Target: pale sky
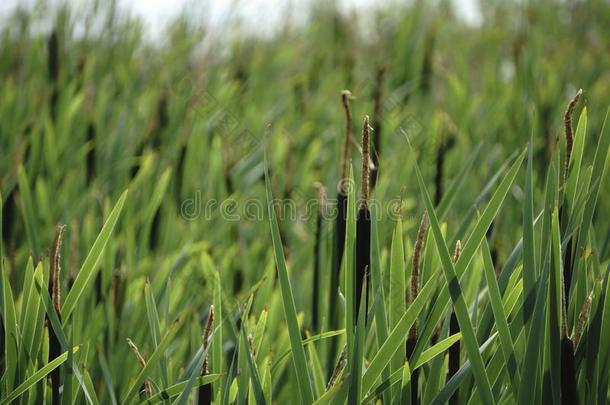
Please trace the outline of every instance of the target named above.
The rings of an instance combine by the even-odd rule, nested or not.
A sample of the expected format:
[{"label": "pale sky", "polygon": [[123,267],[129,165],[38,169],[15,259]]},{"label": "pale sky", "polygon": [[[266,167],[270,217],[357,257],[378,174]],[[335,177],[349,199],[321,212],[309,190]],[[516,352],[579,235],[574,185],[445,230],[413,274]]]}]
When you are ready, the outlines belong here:
[{"label": "pale sky", "polygon": [[[228,15],[239,16],[247,26],[251,24],[258,31],[268,32],[276,22],[280,22],[285,17],[285,12],[289,7],[293,16],[302,16],[307,8],[307,1],[289,0],[129,0],[119,0],[120,7],[144,19],[147,30],[153,35],[162,32],[166,22],[186,8],[196,18],[204,19],[207,23],[213,27],[222,25]],[[477,23],[480,19],[477,4],[479,0],[452,0],[459,14],[468,22]],[[385,4],[397,3],[397,0],[337,0],[340,8],[345,11],[356,9],[365,10]],[[29,6],[36,4],[38,0],[1,0],[0,5],[0,16],[6,16],[17,4]],[[67,0],[76,7],[93,0]],[[65,0],[46,0],[52,3],[61,3]],[[260,26],[261,16],[264,16],[265,26]]]}]

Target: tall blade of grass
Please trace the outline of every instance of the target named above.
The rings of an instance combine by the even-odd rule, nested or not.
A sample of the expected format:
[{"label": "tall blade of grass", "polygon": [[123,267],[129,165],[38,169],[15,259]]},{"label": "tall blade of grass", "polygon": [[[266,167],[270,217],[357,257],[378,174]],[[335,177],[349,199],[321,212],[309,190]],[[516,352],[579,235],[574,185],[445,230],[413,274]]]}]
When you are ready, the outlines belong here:
[{"label": "tall blade of grass", "polygon": [[64,323],[67,322],[71,314],[75,308],[80,298],[87,287],[91,283],[98,268],[98,264],[102,253],[117,222],[127,196],[127,189],[122,194],[112,210],[77,275],[73,285],[65,299],[62,309],[62,319]]},{"label": "tall blade of grass", "polygon": [[[360,293],[359,307],[357,312],[358,316],[358,320],[355,328],[354,343],[354,348],[348,361],[350,385],[348,395],[348,403],[358,404],[361,402],[362,390],[362,372],[365,341],[367,305],[365,295],[367,294],[368,284],[366,277],[363,277],[363,282],[362,289]],[[348,350],[348,356],[350,355]]]},{"label": "tall blade of grass", "polygon": [[[409,375],[414,370],[419,368],[431,361],[444,352],[452,345],[461,338],[461,334],[457,334],[448,337],[438,342],[434,345],[423,352],[417,363],[411,371],[409,366]],[[376,385],[366,398],[361,402],[366,403],[371,402],[375,398],[385,393],[388,388],[401,381],[405,372],[404,367],[406,367],[408,363],[404,363],[400,368],[395,371],[388,377],[383,379],[380,384]]]},{"label": "tall blade of grass", "polygon": [[436,287],[436,279],[430,279],[424,286],[415,300],[414,300],[398,322],[396,326],[390,333],[387,339],[378,350],[370,362],[368,367],[363,376],[362,389],[362,393],[367,393],[381,374],[382,370],[389,364],[394,354],[399,348],[404,347],[404,340],[410,328],[414,323],[426,304],[428,303]]},{"label": "tall blade of grass", "polygon": [[159,343],[159,344],[153,352],[144,366],[136,378],[131,384],[120,402],[127,405],[133,400],[142,384],[143,384],[153,368],[158,366],[159,361],[163,356],[167,348],[172,341],[172,339],[184,322],[185,317],[181,317],[173,323],[168,329],[164,336]]},{"label": "tall blade of grass", "polygon": [[503,308],[502,298],[500,292],[497,282],[490,250],[487,241],[484,239],[482,248],[483,260],[483,267],[488,290],[489,298],[498,332],[501,348],[511,382],[511,387],[514,392],[516,398],[518,394],[517,390],[520,385],[520,377],[514,353],[513,340],[510,331],[506,315]]},{"label": "tall blade of grass", "polygon": [[523,221],[523,269],[524,291],[524,302],[523,313],[525,326],[529,324],[529,317],[532,313],[535,298],[533,294],[535,281],[538,277],[535,259],[534,235],[533,226],[533,196],[532,175],[533,153],[533,136],[530,136],[530,142],[528,147],[527,171],[524,192]]},{"label": "tall blade of grass", "polygon": [[115,392],[115,384],[113,381],[111,372],[105,355],[103,350],[100,346],[98,349],[98,356],[103,377],[104,381],[106,385],[106,390],[110,398],[112,405],[117,405],[118,403]]},{"label": "tall blade of grass", "polygon": [[459,341],[462,337],[462,333],[458,333],[445,338],[438,342],[433,346],[423,352],[419,358],[417,362],[413,367],[413,369],[419,368],[450,348],[454,343]]},{"label": "tall blade of grass", "polygon": [[37,228],[36,224],[34,206],[32,198],[31,191],[25,171],[24,167],[21,164],[18,169],[18,181],[21,200],[21,206],[23,213],[26,231],[27,236],[32,250],[32,255],[36,260],[39,258],[41,253],[39,245]]},{"label": "tall blade of grass", "polygon": [[[29,291],[26,301],[22,302],[22,315],[26,315],[23,318],[21,337],[23,346],[22,349],[22,355],[26,355],[24,359],[27,363],[34,362],[37,355],[34,351],[36,344],[36,331],[43,319],[39,319],[40,296],[36,291],[36,285],[38,282],[41,286],[44,281],[43,276],[43,265],[40,261],[33,272],[33,277],[30,281],[29,285],[25,286]],[[31,257],[28,264],[29,268],[32,264]]]},{"label": "tall blade of grass", "polygon": [[568,206],[573,214],[575,208],[576,190],[579,183],[580,173],[585,142],[588,118],[587,113],[587,107],[585,106],[582,110],[579,118],[575,135],[572,157],[569,164],[569,168],[568,181],[566,187],[566,198],[568,202]]},{"label": "tall blade of grass", "polygon": [[47,318],[63,350],[68,352],[67,366],[63,381],[64,388],[62,396],[62,403],[71,403],[71,392],[72,374],[74,374],[85,395],[85,399],[89,404],[93,404],[97,402],[95,391],[91,392],[88,388],[79,367],[74,361],[72,352],[66,349],[74,347],[72,337],[68,340],[62,327],[62,325],[47,289],[43,285],[41,280],[37,280],[36,285],[37,291],[40,296],[46,312]]},{"label": "tall blade of grass", "polygon": [[308,404],[313,402],[313,392],[309,378],[305,352],[302,343],[300,330],[297,319],[296,309],[284,256],[282,244],[280,239],[278,223],[275,214],[275,209],[267,166],[265,165],[266,190],[269,220],[275,259],[280,283],[280,290],[284,306],[284,312],[286,319],[290,339],[290,343],[293,353],[293,366],[294,366],[301,399],[304,403]]},{"label": "tall blade of grass", "polygon": [[537,383],[539,380],[539,360],[540,354],[544,347],[540,339],[544,336],[544,330],[545,324],[544,320],[547,295],[547,291],[550,265],[547,260],[544,267],[543,272],[537,282],[536,293],[536,299],[534,309],[530,326],[526,341],[526,350],[522,367],[522,381],[527,381],[527,384],[521,384],[519,389],[518,404],[530,404],[535,401],[537,390]]},{"label": "tall blade of grass", "polygon": [[[68,352],[66,352],[61,355],[41,368],[29,377],[6,397],[0,401],[0,405],[5,405],[10,403],[29,390],[37,383],[48,375],[49,373],[62,364],[68,359]],[[79,347],[74,347],[72,353],[78,352]]]},{"label": "tall blade of grass", "polygon": [[[610,113],[610,106],[605,116],[595,154],[591,179],[603,179],[606,172],[607,164],[607,159],[610,149],[610,130],[606,127]],[[587,246],[587,238],[597,203],[601,181],[592,184],[590,191],[590,196],[586,203],[578,239],[581,247]],[[575,265],[575,271],[578,271],[578,267]]]},{"label": "tall blade of grass", "polygon": [[[461,279],[484,238],[489,227],[497,214],[513,183],[526,153],[524,150],[517,158],[503,178],[465,243],[463,246],[462,253],[455,266],[455,272]],[[418,341],[413,357],[413,361],[416,361],[418,355],[423,351],[425,342],[431,337],[435,327],[441,319],[450,299],[449,289],[443,288],[440,293],[435,303],[430,316]],[[518,257],[515,253],[514,260]]]},{"label": "tall blade of grass", "polygon": [[[148,279],[145,284],[145,290],[144,288],[146,310],[153,341],[154,347],[157,347],[161,338],[160,322],[156,302]],[[169,387],[169,380],[167,364],[167,355],[165,354],[160,361],[160,366],[163,383],[163,388]]]},{"label": "tall blade of grass", "polygon": [[[189,384],[189,381],[183,381],[172,385],[148,398],[140,403],[140,405],[154,405],[159,404],[176,396],[183,392],[186,385]],[[201,386],[216,382],[221,377],[217,374],[209,374],[205,376],[200,376],[196,378],[194,382],[192,387],[193,389]]]},{"label": "tall blade of grass", "polygon": [[[343,335],[345,333],[345,329],[339,329],[341,330],[323,332],[319,334],[311,336],[307,338],[302,341],[303,345],[304,346],[311,343],[322,340],[334,337]],[[272,374],[276,373],[280,363],[287,358],[292,354],[292,349],[289,349],[278,356],[274,359],[274,363],[272,369]]]},{"label": "tall blade of grass", "polygon": [[325,384],[323,371],[315,345],[310,343],[311,344],[307,344],[307,348],[311,365],[314,385],[314,393],[316,398],[323,394],[325,390]]},{"label": "tall blade of grass", "polygon": [[242,344],[245,349],[246,357],[250,373],[249,373],[256,401],[256,404],[265,405],[266,401],[263,390],[261,379],[257,367],[250,351],[246,336],[245,328],[243,326],[241,329],[241,334]]},{"label": "tall blade of grass", "polygon": [[[379,240],[378,231],[378,221],[373,220],[371,224],[372,239],[371,268],[371,274],[372,290],[375,294],[377,303],[374,304],[375,314],[375,321],[376,339],[377,347],[381,347],[386,340],[388,335],[387,315],[385,295],[382,276]],[[376,204],[372,204],[371,211],[372,218],[378,218],[378,208]],[[382,377],[386,378],[390,376],[389,367],[382,372]],[[384,402],[390,402],[389,397],[384,397]]]},{"label": "tall blade of grass", "polygon": [[[468,376],[472,369],[470,360],[467,360],[460,369],[446,384],[433,400],[430,405],[441,405],[446,404],[449,399],[457,389],[464,379]],[[493,342],[497,336],[497,333],[493,333],[479,348],[479,353],[485,352]]]},{"label": "tall blade of grass", "polygon": [[214,282],[213,303],[215,310],[215,316],[218,327],[214,331],[212,336],[211,349],[212,353],[211,358],[211,368],[212,373],[221,374],[220,378],[214,382],[213,387],[218,398],[222,398],[221,390],[222,390],[224,378],[223,374],[225,369],[224,363],[223,342],[223,321],[222,290],[220,277],[218,271],[214,271],[213,274]]},{"label": "tall blade of grass", "polygon": [[[547,343],[545,347],[547,351],[545,360],[548,364],[550,380],[550,385],[553,398],[558,404],[561,399],[560,396],[562,389],[561,379],[563,358],[561,350],[563,308],[564,286],[562,272],[562,262],[560,248],[560,241],[558,212],[555,207],[550,213],[551,223],[551,233],[550,242],[551,262],[550,281],[548,305],[547,311],[548,325],[547,335],[545,339]],[[548,246],[544,251],[548,252]]]},{"label": "tall blade of grass", "polygon": [[9,282],[8,275],[4,267],[4,259],[0,256],[0,290],[2,301],[2,315],[4,334],[3,338],[5,370],[1,380],[1,387],[4,392],[9,392],[13,389],[18,368],[20,364],[18,359],[19,347],[19,338],[17,320],[12,290]]},{"label": "tall blade of grass", "polygon": [[[610,265],[606,271],[607,273],[605,283],[605,288],[603,296],[603,305],[601,315],[600,342],[598,356],[597,355],[598,360],[595,367],[595,380],[598,385],[598,392],[594,393],[601,399],[607,396],[609,381],[608,383],[610,359],[610,340],[604,337],[610,336]],[[601,300],[600,301],[600,305],[602,305]]]},{"label": "tall blade of grass", "polygon": [[[405,266],[403,234],[402,229],[402,220],[399,218],[396,222],[392,238],[390,268],[390,297],[389,312],[390,318],[389,325],[390,329],[395,328],[405,311],[405,293],[406,289],[405,282]],[[404,365],[405,353],[398,350],[394,355],[391,362],[390,373]]]},{"label": "tall blade of grass", "polygon": [[355,184],[353,174],[353,168],[350,164],[349,173],[349,182],[347,204],[347,216],[344,255],[343,264],[344,262],[344,285],[346,305],[345,314],[345,323],[348,352],[348,357],[353,351],[353,337],[355,332],[354,327],[356,323],[356,298],[355,255],[356,233],[356,197]]},{"label": "tall blade of grass", "polygon": [[[482,400],[486,403],[491,404],[495,403],[490,384],[481,355],[479,351],[475,333],[470,319],[467,306],[463,296],[457,274],[452,262],[450,254],[445,243],[435,210],[432,202],[429,196],[422,176],[416,162],[415,165],[415,171],[420,188],[429,216],[431,228],[433,233],[436,246],[441,259],[442,267],[449,293],[455,309],[455,311],[463,338],[464,345],[468,356],[473,366],[473,371],[476,383],[481,393]],[[461,258],[468,254],[472,256],[467,260],[470,261],[475,251],[466,253],[466,248],[473,237],[471,235],[462,253]]]},{"label": "tall blade of grass", "polygon": [[[93,382],[91,378],[90,374],[87,369],[84,369],[83,374],[84,385],[87,387],[88,392],[95,392],[95,390]],[[94,396],[93,398],[92,396],[92,404],[94,405],[98,405],[99,403],[97,399],[98,398]]]},{"label": "tall blade of grass", "polygon": [[191,363],[197,365],[191,369],[190,375],[179,396],[172,404],[175,405],[185,405],[187,404],[192,391],[195,387],[195,383],[197,379],[201,372],[208,350],[202,346],[201,347],[196,354],[195,357]]}]

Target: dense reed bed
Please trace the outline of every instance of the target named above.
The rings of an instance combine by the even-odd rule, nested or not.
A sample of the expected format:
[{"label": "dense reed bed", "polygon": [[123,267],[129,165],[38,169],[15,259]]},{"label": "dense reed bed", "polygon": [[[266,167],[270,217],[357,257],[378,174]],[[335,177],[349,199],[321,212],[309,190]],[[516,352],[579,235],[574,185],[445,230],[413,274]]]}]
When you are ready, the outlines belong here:
[{"label": "dense reed bed", "polygon": [[0,404],[189,404],[341,404],[459,404],[604,403],[610,400],[610,242],[608,156],[609,150],[610,16],[604,1],[484,3],[479,24],[467,24],[444,2],[413,1],[411,5],[350,14],[324,2],[312,3],[307,23],[282,26],[269,35],[238,30],[232,20],[221,34],[186,17],[178,18],[153,42],[138,23],[101,3],[83,11],[49,8],[43,3],[31,11],[16,11],[2,22],[0,57]]}]

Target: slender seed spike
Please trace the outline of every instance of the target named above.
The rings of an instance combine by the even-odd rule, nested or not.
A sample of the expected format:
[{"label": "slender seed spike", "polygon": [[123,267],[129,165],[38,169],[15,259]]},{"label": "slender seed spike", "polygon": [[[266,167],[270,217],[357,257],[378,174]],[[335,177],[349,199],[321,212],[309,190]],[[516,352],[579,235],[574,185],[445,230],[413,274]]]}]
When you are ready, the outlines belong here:
[{"label": "slender seed spike", "polygon": [[[63,234],[65,229],[65,225],[58,225],[53,244],[53,255],[51,263],[51,274],[49,288],[52,299],[52,304],[61,322],[61,286],[60,282],[61,278],[61,252],[63,240]],[[60,388],[61,384],[60,377],[60,369],[58,368],[51,372],[50,376],[52,397],[52,404],[59,404],[61,400]],[[61,346],[54,329],[49,327],[49,360],[57,358],[62,352]]]},{"label": "slender seed spike", "polygon": [[52,269],[52,299],[53,305],[58,314],[61,313],[61,287],[60,283],[61,263],[61,252],[63,241],[63,236],[65,229],[66,225],[58,225],[54,242]]},{"label": "slender seed spike", "polygon": [[[415,244],[412,265],[411,285],[410,294],[410,302],[413,302],[419,293],[419,283],[420,263],[425,241],[425,237],[429,221],[427,211],[424,211],[419,227],[417,237]],[[407,360],[411,362],[417,341],[417,321],[409,329],[406,345],[406,350]],[[419,370],[417,369],[412,372],[410,381],[411,387],[411,403],[414,405],[420,405],[419,394]],[[408,298],[406,303],[409,303]]]},{"label": "slender seed spike", "polygon": [[[209,346],[209,339],[212,331],[214,320],[215,315],[214,314],[214,306],[210,304],[206,325],[204,329],[202,343],[204,350],[207,350]],[[203,365],[202,370],[202,375],[208,374],[208,355],[206,354]]]},{"label": "slender seed spike", "polygon": [[340,180],[340,191],[345,194],[347,194],[347,180],[349,165],[349,150],[351,135],[352,116],[351,109],[349,104],[349,100],[351,97],[351,92],[348,90],[342,90],[341,95],[342,103],[344,108],[346,121],[345,124],[345,134],[343,154],[342,163],[341,175]]},{"label": "slender seed spike", "polygon": [[[562,288],[561,291],[561,309],[562,313],[561,320],[561,338],[568,338],[567,310],[567,294],[566,290]],[[560,275],[561,279],[561,285],[566,285],[567,279],[564,274],[562,270]]]},{"label": "slender seed spike", "polygon": [[336,365],[330,378],[326,388],[327,392],[334,385],[338,377],[342,371],[345,367],[347,358],[347,347],[345,344],[342,350]]},{"label": "slender seed spike", "polygon": [[[130,348],[134,353],[135,354],[142,369],[146,366],[146,362],[144,358],[139,351],[139,350],[136,344],[129,338],[127,338],[127,343]],[[144,391],[146,398],[150,398],[152,395],[152,388],[149,380],[145,380],[144,385]]]},{"label": "slender seed spike", "polygon": [[417,237],[414,248],[414,252],[412,262],[412,267],[410,301],[408,302],[413,302],[417,296],[419,292],[419,275],[421,256],[424,247],[425,241],[425,237],[429,222],[428,217],[427,211],[423,213],[418,232]]},{"label": "slender seed spike", "polygon": [[368,205],[370,181],[370,161],[369,138],[369,132],[370,128],[369,123],[369,118],[367,114],[364,119],[363,125],[362,136],[362,177],[360,209],[367,209]]},{"label": "slender seed spike", "polygon": [[573,99],[569,102],[566,110],[564,116],[564,121],[566,141],[566,156],[564,166],[563,180],[563,184],[565,184],[567,180],[569,165],[573,147],[573,134],[572,119],[573,111],[581,96],[583,91],[580,88]]},{"label": "slender seed spike", "polygon": [[139,350],[136,344],[129,338],[127,338],[127,343],[130,348],[134,353],[136,356],[141,367],[145,367],[146,366],[146,362],[145,360],[139,351]]},{"label": "slender seed spike", "polygon": [[580,342],[580,340],[583,334],[587,319],[588,314],[591,306],[594,293],[594,289],[592,289],[585,300],[581,309],[578,319],[577,325],[573,339],[574,344],[574,348],[577,348]]},{"label": "slender seed spike", "polygon": [[[210,305],[206,324],[204,328],[203,336],[202,341],[202,346],[204,350],[209,352],[209,340],[212,332],[215,315],[214,310],[214,306]],[[206,384],[199,387],[198,392],[198,405],[209,405],[212,403],[213,395],[211,384]],[[208,366],[209,362],[209,357],[207,353],[206,353],[202,367],[201,371],[201,375],[207,375],[209,372]]]}]

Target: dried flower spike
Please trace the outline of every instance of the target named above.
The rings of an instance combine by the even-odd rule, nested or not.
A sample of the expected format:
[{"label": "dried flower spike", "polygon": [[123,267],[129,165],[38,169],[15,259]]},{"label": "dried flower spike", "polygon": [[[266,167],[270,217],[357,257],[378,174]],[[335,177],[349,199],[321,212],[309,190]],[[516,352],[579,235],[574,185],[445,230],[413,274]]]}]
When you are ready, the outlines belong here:
[{"label": "dried flower spike", "polygon": [[345,194],[347,194],[347,181],[349,162],[349,147],[351,136],[352,115],[351,110],[349,103],[349,99],[351,98],[351,92],[348,90],[342,90],[341,95],[342,102],[344,109],[346,121],[345,122],[345,135],[343,153],[341,174],[340,181],[340,191]]},{"label": "dried flower spike", "polygon": [[[129,347],[133,351],[136,356],[141,367],[144,369],[146,365],[146,362],[144,358],[139,351],[139,350],[136,344],[129,338],[126,338]],[[149,398],[152,396],[152,387],[149,380],[145,380],[144,385],[144,392],[146,397]]]},{"label": "dried flower spike", "polygon": [[583,91],[580,88],[573,99],[569,102],[566,110],[564,116],[564,122],[566,141],[566,156],[564,166],[563,181],[565,185],[568,173],[569,165],[573,147],[573,134],[572,119],[573,111],[581,96]]},{"label": "dried flower spike", "polygon": [[410,298],[409,302],[413,302],[417,296],[419,292],[419,274],[421,258],[425,242],[425,237],[429,222],[428,217],[427,211],[425,211],[422,217],[419,227],[416,241],[415,241],[413,257],[412,262],[412,270],[411,281]]},{"label": "dried flower spike", "polygon": [[[209,341],[212,331],[215,316],[214,311],[214,306],[210,304],[206,325],[204,329],[202,343],[204,350],[207,350],[209,346]],[[203,365],[202,370],[202,375],[208,374],[208,355],[206,354]]]}]

